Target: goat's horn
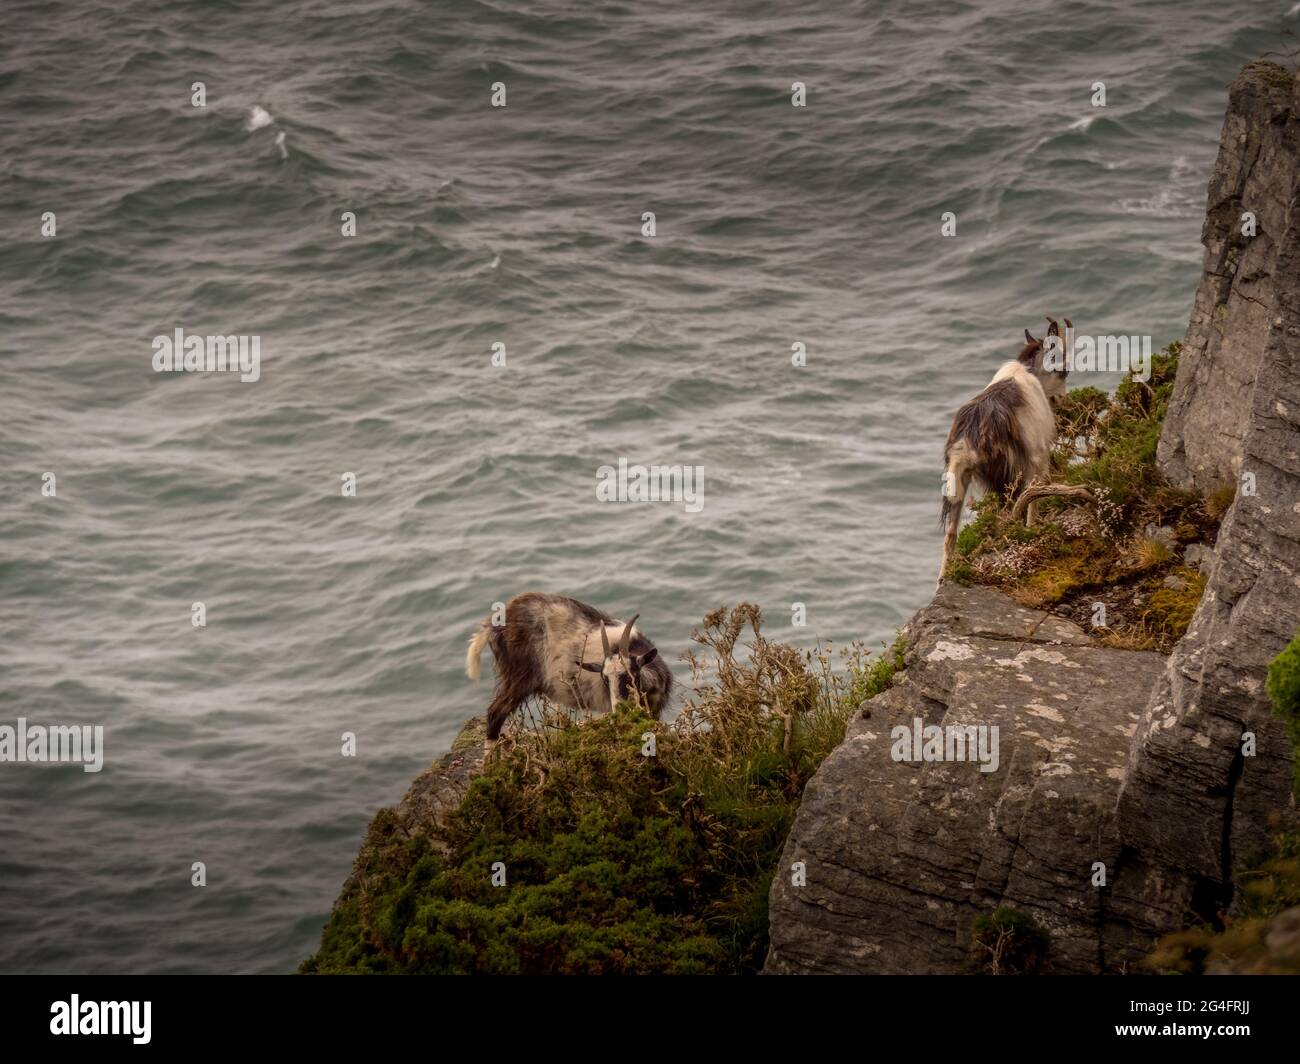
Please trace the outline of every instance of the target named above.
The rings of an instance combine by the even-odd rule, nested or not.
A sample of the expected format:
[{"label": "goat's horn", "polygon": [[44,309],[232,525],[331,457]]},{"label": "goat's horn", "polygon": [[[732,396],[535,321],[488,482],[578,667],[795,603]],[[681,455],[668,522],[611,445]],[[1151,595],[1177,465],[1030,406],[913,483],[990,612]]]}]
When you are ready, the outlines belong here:
[{"label": "goat's horn", "polygon": [[639,612],[628,622],[623,631],[620,649],[620,655],[626,660],[628,657],[630,643],[631,633],[636,621],[639,617]]},{"label": "goat's horn", "polygon": [[606,627],[602,622],[600,629],[604,659],[610,657],[610,647]]}]

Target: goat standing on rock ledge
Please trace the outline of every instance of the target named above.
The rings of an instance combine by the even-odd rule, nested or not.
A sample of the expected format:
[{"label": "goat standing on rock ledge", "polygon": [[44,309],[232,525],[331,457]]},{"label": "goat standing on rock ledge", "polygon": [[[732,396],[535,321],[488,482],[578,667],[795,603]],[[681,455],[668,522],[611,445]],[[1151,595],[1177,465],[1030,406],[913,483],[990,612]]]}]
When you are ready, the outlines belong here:
[{"label": "goat standing on rock ledge", "polygon": [[[1016,359],[1003,364],[985,389],[957,411],[945,445],[942,520],[945,530],[940,575],[941,582],[956,540],[968,489],[974,486],[980,494],[990,490],[1002,495],[1050,479],[1051,453],[1057,431],[1050,400],[1065,392],[1069,343],[1074,328],[1069,318],[1064,319],[1068,334],[1063,340],[1057,322],[1049,317],[1048,344],[1025,331],[1026,343]],[[1037,504],[1030,502],[1028,524],[1033,523]]]},{"label": "goat standing on rock ledge", "polygon": [[497,739],[509,714],[529,698],[539,695],[568,708],[600,713],[609,712],[618,701],[635,700],[657,720],[669,700],[673,679],[671,669],[659,658],[657,649],[635,626],[638,614],[625,624],[595,608],[568,597],[541,593],[524,593],[506,603],[504,624],[494,625],[489,617],[470,641],[466,659],[466,675],[473,680],[479,678],[481,649],[490,644],[497,665],[497,683],[488,711],[488,740]]}]

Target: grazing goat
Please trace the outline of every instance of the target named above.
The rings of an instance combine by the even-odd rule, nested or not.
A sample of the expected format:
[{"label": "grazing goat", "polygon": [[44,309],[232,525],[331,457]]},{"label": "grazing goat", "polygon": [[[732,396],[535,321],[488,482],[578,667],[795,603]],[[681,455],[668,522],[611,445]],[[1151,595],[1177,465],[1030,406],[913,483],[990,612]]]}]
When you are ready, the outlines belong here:
[{"label": "grazing goat", "polygon": [[[1050,317],[1046,344],[1025,331],[1026,342],[1016,359],[1003,364],[985,389],[957,410],[944,449],[945,469],[941,520],[945,530],[940,574],[940,584],[955,544],[967,493],[973,485],[980,494],[990,490],[1002,495],[1024,489],[1034,482],[1050,480],[1050,457],[1056,434],[1055,421],[1050,400],[1064,392],[1068,370],[1067,357],[1074,327],[1068,318],[1064,319],[1067,331],[1063,339],[1057,322]],[[1028,524],[1034,524],[1037,503],[1029,504]]]},{"label": "grazing goat", "polygon": [[506,604],[504,625],[492,625],[490,616],[470,640],[466,661],[466,676],[475,681],[480,675],[479,659],[484,646],[491,645],[497,668],[496,688],[487,712],[489,740],[497,739],[508,716],[530,697],[540,695],[568,708],[605,713],[620,701],[632,699],[657,719],[671,696],[672,670],[659,658],[657,648],[634,626],[639,614],[626,624],[572,598],[538,592],[517,595]]}]

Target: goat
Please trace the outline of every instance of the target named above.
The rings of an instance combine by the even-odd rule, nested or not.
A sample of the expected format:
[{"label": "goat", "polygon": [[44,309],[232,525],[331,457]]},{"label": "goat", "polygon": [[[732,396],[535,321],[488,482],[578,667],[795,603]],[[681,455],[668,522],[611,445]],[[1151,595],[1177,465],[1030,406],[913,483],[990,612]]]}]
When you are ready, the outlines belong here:
[{"label": "goat", "polygon": [[[1050,478],[1050,460],[1056,432],[1051,400],[1065,392],[1068,351],[1074,326],[1066,317],[1067,336],[1063,339],[1057,322],[1050,317],[1046,344],[1025,330],[1025,345],[1015,359],[1003,364],[985,389],[958,409],[944,447],[945,468],[941,520],[945,530],[939,580],[940,584],[955,544],[968,489],[973,486],[981,493],[992,490],[1002,496]],[[1037,503],[1030,503],[1027,522],[1034,524]]]},{"label": "goat", "polygon": [[506,603],[504,624],[494,625],[488,617],[470,640],[466,658],[466,675],[476,681],[480,672],[479,660],[484,647],[490,645],[498,669],[495,690],[487,712],[489,741],[497,739],[508,716],[529,698],[539,695],[565,707],[596,713],[608,712],[620,701],[632,699],[657,720],[670,699],[673,678],[671,670],[658,655],[657,649],[635,626],[639,613],[626,624],[591,606],[567,597],[541,593],[524,593]]}]

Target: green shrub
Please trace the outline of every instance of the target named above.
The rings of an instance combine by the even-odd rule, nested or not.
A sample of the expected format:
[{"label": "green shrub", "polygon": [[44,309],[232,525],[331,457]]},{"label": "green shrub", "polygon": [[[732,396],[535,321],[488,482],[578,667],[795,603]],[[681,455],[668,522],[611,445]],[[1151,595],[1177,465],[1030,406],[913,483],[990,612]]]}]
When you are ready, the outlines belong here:
[{"label": "green shrub", "polygon": [[[1175,341],[1153,356],[1150,379],[1144,382],[1126,375],[1104,411],[1095,411],[1086,424],[1087,431],[1078,433],[1087,440],[1085,461],[1067,466],[1065,481],[1104,490],[1112,504],[1123,507],[1145,499],[1161,482],[1155,463],[1158,440],[1174,382],[1180,345]],[[1096,390],[1088,388],[1082,404],[1088,410],[1096,407]]]},{"label": "green shrub", "polygon": [[1292,746],[1293,757],[1294,791],[1300,797],[1300,632],[1272,662],[1267,673],[1266,688],[1272,702],[1274,712],[1285,724]]},{"label": "green shrub", "polygon": [[[847,720],[860,701],[889,686],[904,657],[901,640],[877,661],[856,644],[839,651],[844,667],[836,670],[830,651],[805,652],[763,638],[757,606],[711,612],[693,638],[708,656],[687,655],[697,680],[696,692],[672,724],[657,723],[628,703],[608,715],[577,723],[564,713],[548,712],[538,728],[508,730],[458,806],[428,835],[408,836],[393,810],[376,815],[352,875],[322,935],[321,949],[300,968],[305,973],[346,972],[640,974],[745,973],[759,970],[767,953],[768,891],[804,785],[827,754],[842,740]],[[655,735],[655,757],[643,756],[644,734]],[[504,865],[506,885],[493,886],[493,869]]]},{"label": "green shrub", "polygon": [[855,682],[850,691],[849,699],[855,704],[871,699],[891,686],[897,673],[905,669],[905,641],[900,633],[892,647],[886,649],[877,660],[864,670],[860,669],[854,673]]}]

